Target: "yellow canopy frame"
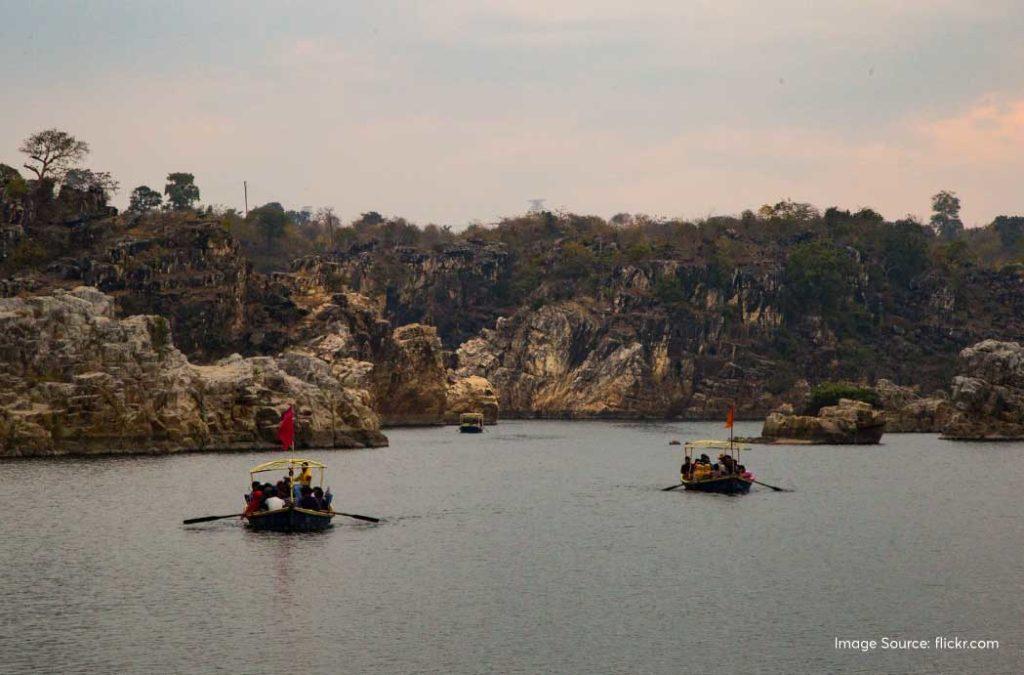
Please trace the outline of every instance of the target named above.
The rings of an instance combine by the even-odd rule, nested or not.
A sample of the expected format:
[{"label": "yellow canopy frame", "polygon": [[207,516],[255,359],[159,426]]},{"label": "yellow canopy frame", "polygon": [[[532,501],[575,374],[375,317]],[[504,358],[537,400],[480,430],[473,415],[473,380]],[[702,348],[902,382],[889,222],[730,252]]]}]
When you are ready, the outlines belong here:
[{"label": "yellow canopy frame", "polygon": [[286,471],[289,469],[302,468],[304,464],[313,469],[320,469],[320,485],[323,486],[325,465],[315,460],[300,458],[283,458],[262,463],[250,470],[250,480],[258,473],[281,470]]}]

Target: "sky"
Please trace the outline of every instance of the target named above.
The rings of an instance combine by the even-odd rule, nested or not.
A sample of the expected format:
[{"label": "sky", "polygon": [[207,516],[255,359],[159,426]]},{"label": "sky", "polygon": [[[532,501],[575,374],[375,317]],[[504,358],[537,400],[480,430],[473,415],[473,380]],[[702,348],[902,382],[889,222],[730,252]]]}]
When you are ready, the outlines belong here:
[{"label": "sky", "polygon": [[205,204],[242,208],[242,180],[249,182],[249,206],[278,200],[290,208],[332,206],[345,221],[371,210],[417,222],[461,226],[522,214],[531,198],[545,198],[546,207],[605,217],[621,212],[689,218],[735,213],[788,198],[824,207],[873,208],[890,218],[929,216],[930,196],[942,188],[959,193],[966,225],[983,225],[999,214],[1024,214],[1024,3],[1019,0],[761,0],[630,0],[472,0],[305,2],[0,0],[0,162],[21,167],[18,145],[32,132],[57,126],[91,145],[87,167],[113,173],[122,186],[114,202],[123,207],[132,188],[143,183],[160,190],[169,171],[194,172]]}]

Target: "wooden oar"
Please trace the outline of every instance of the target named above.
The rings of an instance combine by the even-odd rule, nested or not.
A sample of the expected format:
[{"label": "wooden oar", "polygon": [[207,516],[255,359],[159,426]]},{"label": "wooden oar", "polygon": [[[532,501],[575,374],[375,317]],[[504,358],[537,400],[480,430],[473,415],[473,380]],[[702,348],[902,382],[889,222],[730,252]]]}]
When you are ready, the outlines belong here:
[{"label": "wooden oar", "polygon": [[671,491],[683,486],[682,482],[680,484],[664,488],[660,491]]},{"label": "wooden oar", "polygon": [[769,488],[775,491],[787,492],[791,492],[794,490],[779,487],[768,484],[762,482],[757,480],[753,480],[752,482]]},{"label": "wooden oar", "polygon": [[376,523],[380,522],[380,519],[363,515],[347,513],[339,512],[335,511],[334,514],[339,515],[346,516],[352,518],[366,521]]},{"label": "wooden oar", "polygon": [[209,516],[183,520],[183,524],[192,524],[213,521],[223,519],[238,517],[242,516],[244,514],[229,514],[231,515]]}]

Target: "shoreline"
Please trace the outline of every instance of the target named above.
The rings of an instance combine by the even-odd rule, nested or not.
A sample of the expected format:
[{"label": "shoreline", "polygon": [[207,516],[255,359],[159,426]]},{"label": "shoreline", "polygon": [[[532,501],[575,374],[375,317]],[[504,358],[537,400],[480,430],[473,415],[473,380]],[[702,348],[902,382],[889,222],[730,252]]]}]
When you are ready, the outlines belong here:
[{"label": "shoreline", "polygon": [[[94,450],[72,449],[64,451],[30,452],[0,455],[0,463],[13,460],[98,458],[103,459],[119,457],[158,457],[183,454],[219,454],[265,452],[280,452],[278,445],[264,442],[254,442],[200,447],[161,447],[151,446],[128,449],[112,447]],[[694,422],[707,423],[720,422],[720,419],[629,417],[554,417],[546,415],[502,417],[498,422],[505,421],[568,421],[581,423],[634,422],[655,424],[670,422]],[[321,451],[370,450],[391,445],[385,433],[381,433],[382,443],[369,442],[358,445],[332,446],[313,445],[297,448],[292,452]],[[785,446],[836,445],[797,439],[785,439],[773,442],[758,442],[748,438],[736,437],[737,442],[760,445]],[[925,434],[935,435],[942,440],[974,442],[1020,442],[1024,439],[1004,438],[950,438],[938,436],[938,432],[892,432],[901,435]],[[448,427],[457,428],[457,424],[382,425],[381,432],[393,429],[426,429]],[[737,421],[759,421],[756,417]]]}]

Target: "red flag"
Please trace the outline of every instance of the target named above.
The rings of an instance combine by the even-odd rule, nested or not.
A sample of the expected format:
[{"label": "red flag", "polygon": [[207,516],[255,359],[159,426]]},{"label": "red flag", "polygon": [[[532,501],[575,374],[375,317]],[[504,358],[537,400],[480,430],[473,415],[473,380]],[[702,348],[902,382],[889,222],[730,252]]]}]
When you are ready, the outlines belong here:
[{"label": "red flag", "polygon": [[294,436],[295,424],[293,407],[289,407],[282,416],[281,421],[277,435],[277,438],[282,445],[282,450],[287,450],[293,447],[294,443]]},{"label": "red flag", "polygon": [[734,424],[735,406],[730,406],[727,413],[727,418],[725,423],[724,428],[732,429]]}]

